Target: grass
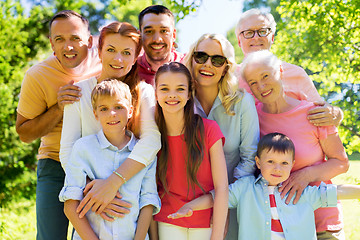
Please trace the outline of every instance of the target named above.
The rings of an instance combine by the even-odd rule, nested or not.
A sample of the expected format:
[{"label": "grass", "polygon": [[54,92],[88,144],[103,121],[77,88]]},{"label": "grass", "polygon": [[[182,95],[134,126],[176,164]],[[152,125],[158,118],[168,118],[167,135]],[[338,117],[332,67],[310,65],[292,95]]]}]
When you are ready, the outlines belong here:
[{"label": "grass", "polygon": [[[353,200],[343,200],[341,201],[343,209],[344,219],[344,230],[346,235],[346,239],[351,240],[356,240],[360,239],[360,228],[358,227],[360,222],[360,200],[355,199]],[[347,173],[340,175],[336,177],[332,180],[334,184],[360,184],[360,160],[350,160],[350,167]],[[356,159],[360,159],[360,154],[358,154]],[[354,156],[351,156],[350,159],[354,159]]]},{"label": "grass", "polygon": [[[6,208],[0,208],[0,239],[5,240],[35,240],[36,232],[35,200],[24,200],[12,203],[12,204]],[[345,227],[344,227],[347,240],[356,240],[360,239],[360,228],[358,227],[360,222],[360,200],[342,200]],[[350,156],[351,161],[349,171],[345,174],[340,175],[333,179],[334,184],[360,184],[360,154]],[[68,240],[70,238],[71,230],[69,230]]]}]

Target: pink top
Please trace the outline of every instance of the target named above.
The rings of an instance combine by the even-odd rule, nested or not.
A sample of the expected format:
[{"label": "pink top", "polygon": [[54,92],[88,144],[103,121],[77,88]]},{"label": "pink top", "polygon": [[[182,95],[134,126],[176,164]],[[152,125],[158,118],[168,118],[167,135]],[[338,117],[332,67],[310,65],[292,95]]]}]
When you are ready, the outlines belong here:
[{"label": "pink top", "polygon": [[[261,137],[269,133],[276,132],[282,133],[288,136],[293,142],[295,146],[295,162],[292,171],[296,171],[305,167],[319,164],[326,161],[325,156],[322,150],[319,140],[326,139],[328,135],[337,133],[337,128],[334,126],[320,127],[316,127],[309,123],[307,119],[307,111],[314,106],[312,103],[305,101],[301,101],[301,103],[290,111],[278,114],[272,114],[261,111],[263,104],[259,103],[257,106],[257,110],[259,118],[260,132]],[[317,232],[328,230],[340,230],[343,226],[341,219],[341,213],[339,208],[321,208],[315,211],[315,220]],[[320,182],[314,182],[309,184],[311,186],[315,185],[319,186]],[[323,181],[326,183],[331,183],[330,179],[329,181]]]},{"label": "pink top", "polygon": [[[299,100],[306,100],[311,102],[315,101],[319,101],[323,100],[318,93],[312,81],[306,73],[303,68],[286,62],[282,62],[283,72],[283,76],[282,80],[284,88],[285,94]],[[236,70],[236,74],[239,79],[239,87],[243,88],[247,90],[247,92],[252,93],[248,85],[244,79],[242,79],[240,72],[240,66],[239,64]],[[259,101],[254,97],[257,105]]]},{"label": "pink top", "polygon": [[[212,213],[212,209],[208,209],[194,212],[192,216],[187,218],[173,219],[167,219],[168,215],[175,212],[186,203],[204,194],[199,187],[195,185],[195,195],[193,192],[187,181],[186,168],[186,164],[185,160],[187,155],[186,144],[184,140],[184,135],[178,136],[169,136],[167,137],[169,148],[169,156],[167,174],[167,185],[168,183],[169,194],[165,194],[161,199],[161,209],[159,213],[154,216],[154,220],[188,228],[209,228]],[[204,158],[197,172],[197,179],[199,183],[207,193],[214,188],[211,170],[210,149],[214,143],[221,139],[222,139],[224,145],[225,139],[218,125],[214,120],[203,119],[205,132],[204,130]],[[158,190],[160,198],[164,193],[163,189],[160,185]]]},{"label": "pink top", "polygon": [[[144,51],[142,55],[138,57],[137,61],[138,65],[138,74],[140,78],[140,80],[144,81],[147,83],[152,85],[153,87],[155,84],[155,76],[156,72],[152,70],[150,65],[147,61],[146,58],[145,53]],[[174,48],[171,53],[172,55],[171,62],[179,62],[183,59],[185,55],[179,52],[177,52]]]}]

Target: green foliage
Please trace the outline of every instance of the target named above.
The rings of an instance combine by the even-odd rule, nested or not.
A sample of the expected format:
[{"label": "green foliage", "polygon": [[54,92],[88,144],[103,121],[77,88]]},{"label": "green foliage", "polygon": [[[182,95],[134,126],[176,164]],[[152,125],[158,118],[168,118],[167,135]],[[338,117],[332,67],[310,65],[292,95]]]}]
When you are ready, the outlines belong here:
[{"label": "green foliage", "polygon": [[148,6],[156,4],[164,5],[172,11],[175,16],[176,22],[183,18],[187,15],[197,10],[201,4],[203,0],[195,0],[191,1],[185,0],[143,0],[139,1],[133,0],[111,0],[107,6],[107,10],[108,14],[104,14],[106,19],[111,19],[115,18],[117,20],[122,21],[126,21],[132,24],[138,28],[138,15],[142,10]]},{"label": "green foliage", "polygon": [[19,91],[25,68],[30,60],[34,58],[39,50],[45,46],[46,38],[38,34],[41,30],[43,17],[46,11],[39,11],[38,6],[29,14],[33,17],[28,18],[23,15],[23,10],[18,1],[7,0],[0,3],[0,69],[0,97],[1,95],[0,109],[0,207],[10,201],[19,197],[28,197],[34,192],[35,182],[31,180],[21,181],[26,172],[35,168],[35,151],[36,143],[29,145],[21,143],[15,130],[16,110]]},{"label": "green foliage", "polygon": [[236,36],[235,33],[236,26],[235,26],[227,32],[227,38],[232,45],[233,45],[235,52],[235,57],[236,63],[240,64],[242,61],[244,57],[244,55],[241,49],[238,45],[238,41]]},{"label": "green foliage", "polygon": [[270,9],[270,13],[273,15],[276,22],[279,23],[279,21],[281,21],[280,15],[276,9],[279,5],[280,4],[280,0],[250,0],[244,2],[243,12],[253,8],[258,8],[262,9],[263,8]]},{"label": "green foliage", "polygon": [[109,12],[107,16],[105,17],[109,18],[107,19],[114,18],[120,21],[124,21],[128,22],[132,24],[136,27],[138,28],[138,14],[146,7],[154,4],[153,1],[149,0],[138,1],[130,0],[129,1],[123,0],[113,0],[115,1],[111,1],[110,5],[108,6]]},{"label": "green foliage", "polygon": [[360,2],[356,0],[341,1],[339,0],[321,0],[293,1],[282,1],[278,10],[281,15],[282,21],[279,25],[281,29],[276,37],[275,44],[272,48],[273,52],[283,60],[302,66],[316,83],[320,94],[322,96],[333,105],[339,106],[344,112],[345,116],[340,128],[340,135],[344,144],[347,148],[348,152],[358,151],[360,144],[360,101],[360,84],[360,56],[359,52],[360,48]]}]

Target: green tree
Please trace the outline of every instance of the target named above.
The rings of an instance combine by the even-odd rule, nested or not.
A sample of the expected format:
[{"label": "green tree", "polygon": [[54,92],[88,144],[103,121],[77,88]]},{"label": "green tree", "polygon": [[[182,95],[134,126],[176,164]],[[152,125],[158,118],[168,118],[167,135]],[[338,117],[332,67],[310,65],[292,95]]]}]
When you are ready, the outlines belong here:
[{"label": "green tree", "polygon": [[0,94],[1,97],[0,108],[0,206],[13,199],[22,196],[31,196],[34,190],[35,184],[35,179],[27,177],[26,172],[34,169],[35,165],[35,154],[37,146],[37,142],[29,145],[21,143],[17,136],[15,129],[16,111],[19,91],[24,73],[24,69],[28,64],[28,62],[34,59],[38,52],[47,45],[47,38],[38,33],[43,31],[43,20],[49,12],[38,7],[34,7],[30,13],[31,18],[24,16],[23,9],[18,1],[5,0],[0,3]]},{"label": "green tree", "polygon": [[274,18],[277,23],[280,21],[281,21],[280,15],[276,9],[279,5],[280,4],[280,0],[248,0],[250,1],[245,1],[244,4],[243,10],[244,12],[252,8],[260,8],[260,9],[264,8],[269,9],[270,13],[274,16]]},{"label": "green tree", "polygon": [[332,104],[340,107],[344,112],[345,116],[340,128],[340,135],[349,153],[353,151],[359,151],[360,143],[360,88],[360,53],[360,2],[356,0],[350,0],[346,1],[338,0],[318,0],[298,1],[282,1],[278,9],[281,16],[280,30],[277,35],[272,51],[283,60],[302,66],[307,72],[316,84],[319,92],[326,100]]}]

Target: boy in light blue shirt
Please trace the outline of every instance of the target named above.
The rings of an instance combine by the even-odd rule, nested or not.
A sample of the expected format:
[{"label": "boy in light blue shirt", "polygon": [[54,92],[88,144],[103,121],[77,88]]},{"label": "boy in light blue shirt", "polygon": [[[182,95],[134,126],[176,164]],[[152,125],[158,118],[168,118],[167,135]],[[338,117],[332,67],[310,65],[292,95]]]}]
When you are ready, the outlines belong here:
[{"label": "boy in light blue shirt", "polygon": [[[259,141],[257,155],[255,158],[257,166],[261,172],[258,177],[252,176],[242,177],[229,186],[229,208],[237,208],[237,216],[239,224],[238,239],[247,240],[256,239],[280,239],[295,240],[299,239],[316,240],[316,234],[314,216],[314,210],[323,207],[334,207],[337,203],[337,198],[344,199],[360,198],[360,186],[350,185],[327,185],[323,183],[318,187],[314,186],[305,188],[298,203],[294,205],[292,200],[290,204],[285,203],[286,196],[282,200],[278,191],[279,185],[289,177],[294,161],[295,148],[291,140],[286,136],[280,133],[272,133],[265,136]],[[186,204],[175,213],[168,216],[170,218],[177,218],[191,216],[193,211],[205,209],[211,207],[213,203],[213,198],[212,193],[202,196]]]},{"label": "boy in light blue shirt", "polygon": [[[138,141],[131,132],[126,129],[127,124],[133,113],[132,98],[128,85],[120,81],[114,79],[112,80],[104,80],[95,87],[91,95],[94,112],[96,119],[100,122],[102,129],[96,134],[87,136],[80,139],[74,144],[69,162],[65,169],[66,176],[64,186],[59,195],[60,201],[64,201],[64,212],[76,230],[73,239],[120,239],[124,240],[141,239],[148,239],[147,233],[153,214],[160,212],[160,200],[158,195],[155,176],[156,170],[156,161],[153,162],[128,181],[120,174],[116,170],[129,155],[137,141]],[[106,221],[92,211],[88,211],[85,218],[80,218],[76,210],[83,197],[83,193],[86,183],[86,178],[95,179],[106,179],[110,174],[114,174],[121,178],[124,183],[119,190],[122,196],[122,200],[129,202],[132,206],[129,214],[125,214],[122,218],[113,218],[113,221]]]}]

